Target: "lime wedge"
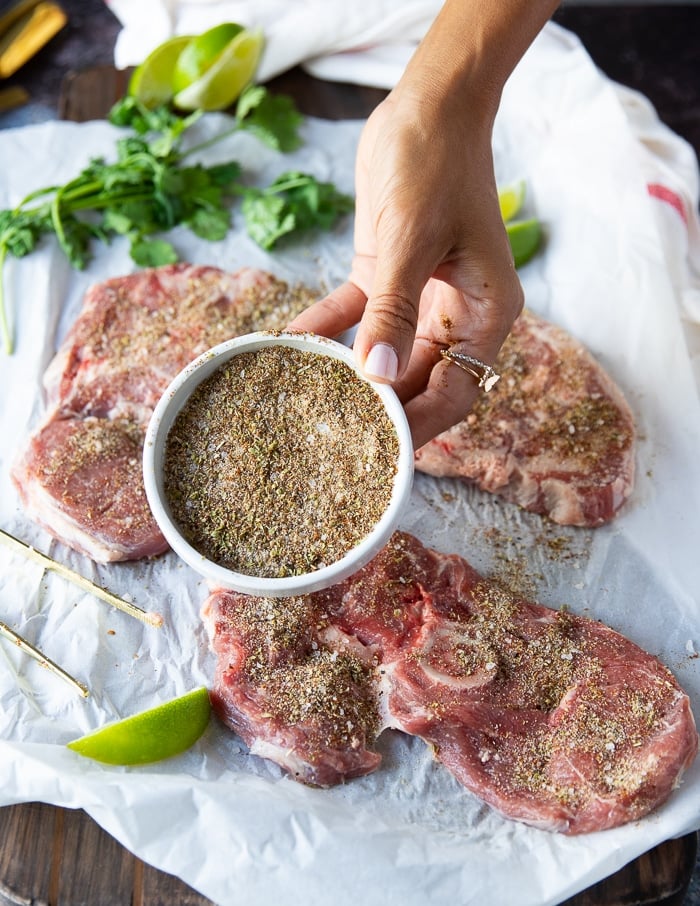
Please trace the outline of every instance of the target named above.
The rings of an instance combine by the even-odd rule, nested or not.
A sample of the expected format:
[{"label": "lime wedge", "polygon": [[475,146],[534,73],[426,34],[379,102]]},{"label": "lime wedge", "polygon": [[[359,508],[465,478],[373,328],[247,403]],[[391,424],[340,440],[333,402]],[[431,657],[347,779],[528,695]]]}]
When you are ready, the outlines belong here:
[{"label": "lime wedge", "polygon": [[516,269],[529,261],[539,249],[542,238],[542,230],[540,222],[536,219],[530,219],[521,221],[512,221],[506,224],[506,229],[513,254]]},{"label": "lime wedge", "polygon": [[172,84],[175,65],[182,51],[193,39],[189,36],[177,36],[169,39],[154,49],[134,71],[131,77],[128,88],[128,94],[135,97],[148,108],[152,109],[171,100],[174,94]]},{"label": "lime wedge", "polygon": [[174,102],[177,107],[183,110],[203,109],[208,111],[223,110],[230,106],[239,95],[244,87],[253,79],[263,47],[263,35],[261,30],[250,31],[244,30],[228,43],[219,56],[201,77],[175,95]]},{"label": "lime wedge", "polygon": [[524,179],[520,181],[498,189],[498,195],[501,214],[504,221],[507,222],[517,215],[521,208],[525,199],[526,185]]},{"label": "lime wedge", "polygon": [[211,707],[207,689],[202,687],[163,704],[105,726],[68,743],[67,747],[82,755],[104,763],[119,765],[145,764],[165,759],[180,753],[192,746],[203,733],[210,719]]},{"label": "lime wedge", "polygon": [[206,71],[210,68],[228,44],[245,29],[241,25],[234,23],[223,23],[212,28],[193,38],[182,51],[177,60],[173,71],[172,86],[173,94],[176,94],[203,76]]}]

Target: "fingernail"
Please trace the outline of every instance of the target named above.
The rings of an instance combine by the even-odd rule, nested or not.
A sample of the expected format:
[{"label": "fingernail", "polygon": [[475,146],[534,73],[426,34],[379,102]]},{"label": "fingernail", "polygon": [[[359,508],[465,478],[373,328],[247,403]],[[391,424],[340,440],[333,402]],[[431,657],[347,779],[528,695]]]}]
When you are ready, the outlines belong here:
[{"label": "fingernail", "polygon": [[364,368],[365,375],[384,381],[391,382],[396,379],[398,372],[398,359],[396,351],[389,344],[379,343],[372,347],[365,361]]}]

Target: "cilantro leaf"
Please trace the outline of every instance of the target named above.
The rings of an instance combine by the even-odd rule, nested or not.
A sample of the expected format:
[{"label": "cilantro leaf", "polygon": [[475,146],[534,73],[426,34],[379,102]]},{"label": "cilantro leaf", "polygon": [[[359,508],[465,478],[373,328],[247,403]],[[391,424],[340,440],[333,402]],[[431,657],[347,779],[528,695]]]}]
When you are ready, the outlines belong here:
[{"label": "cilantro leaf", "polygon": [[245,221],[248,234],[259,246],[266,250],[270,250],[282,236],[289,234],[294,230],[296,223],[294,213],[288,209],[285,202],[282,198],[251,190],[244,198],[242,204],[242,211]]},{"label": "cilantro leaf", "polygon": [[241,96],[236,112],[242,129],[253,133],[259,140],[276,150],[287,152],[294,150],[302,144],[299,132],[303,117],[296,108],[292,99],[285,95],[271,95],[259,86],[253,86]]},{"label": "cilantro leaf", "polygon": [[11,210],[0,211],[0,246],[6,249],[9,253],[18,258],[23,257],[32,252],[43,233],[48,232],[52,229],[51,220],[48,212],[42,219],[29,216],[23,212],[17,213]]},{"label": "cilantro leaf", "polygon": [[199,208],[194,213],[185,223],[195,234],[201,238],[211,241],[223,240],[230,227],[230,216],[227,210],[215,209],[211,209]]},{"label": "cilantro leaf", "polygon": [[244,120],[263,100],[267,93],[266,89],[260,85],[251,84],[242,91],[237,102],[235,113],[236,118],[240,121]]},{"label": "cilantro leaf", "polygon": [[265,189],[247,189],[243,200],[242,209],[248,233],[261,247],[269,250],[285,235],[298,231],[306,231],[313,228],[330,229],[340,217],[352,210],[354,201],[350,196],[340,193],[332,183],[318,181],[312,175],[291,171],[281,175]]},{"label": "cilantro leaf", "polygon": [[212,183],[225,189],[234,186],[240,177],[241,173],[241,166],[235,160],[230,162],[213,166],[209,168],[208,172]]},{"label": "cilantro leaf", "polygon": [[179,257],[172,244],[164,240],[158,239],[147,240],[141,236],[133,240],[130,247],[130,254],[135,263],[142,267],[153,267],[177,262]]}]

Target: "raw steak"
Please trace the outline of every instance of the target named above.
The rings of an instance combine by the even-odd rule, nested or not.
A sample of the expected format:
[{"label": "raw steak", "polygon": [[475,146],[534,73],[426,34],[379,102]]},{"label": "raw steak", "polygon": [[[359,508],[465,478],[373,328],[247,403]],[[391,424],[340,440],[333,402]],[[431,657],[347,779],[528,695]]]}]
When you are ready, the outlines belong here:
[{"label": "raw steak", "polygon": [[460,477],[535,513],[545,514],[556,523],[594,527],[611,520],[631,492],[634,480],[635,429],[632,414],[619,388],[585,348],[563,330],[526,310],[517,320],[500,353],[496,369],[503,377],[490,393],[482,395],[464,420],[416,451],[416,468],[433,476]]},{"label": "raw steak", "polygon": [[294,289],[264,272],[248,268],[230,274],[216,268],[178,264],[148,270],[95,285],[87,293],[79,315],[44,376],[48,412],[13,463],[12,477],[28,517],[43,525],[57,539],[100,562],[140,558],[163,552],[167,546],[148,508],[141,472],[141,457],[144,432],[154,406],[173,377],[198,354],[230,337],[261,329],[280,329],[313,300],[310,290]]},{"label": "raw steak", "polygon": [[370,749],[381,728],[378,700],[380,693],[377,672],[379,661],[370,647],[359,642],[351,635],[340,632],[332,623],[323,599],[317,595],[289,598],[262,598],[221,591],[209,597],[203,609],[212,635],[212,644],[219,657],[214,702],[223,720],[241,736],[254,753],[275,761],[301,782],[326,787],[377,769],[381,757]]},{"label": "raw steak", "polygon": [[141,468],[144,428],[126,419],[109,419],[94,417],[59,417],[54,415],[32,434],[28,445],[13,471],[13,479],[21,490],[26,511],[52,534],[74,549],[102,562],[122,559],[153,556],[167,550],[167,544],[152,516],[146,500]]},{"label": "raw steak", "polygon": [[608,828],[642,817],[667,798],[696,754],[698,741],[688,698],[665,666],[619,634],[593,620],[523,601],[477,573],[462,558],[429,550],[411,535],[399,533],[366,568],[334,588],[290,601],[249,597],[217,589],[204,604],[204,616],[218,663],[213,698],[219,717],[242,736],[253,752],[272,759],[301,781],[324,786],[375,770],[380,760],[372,745],[385,726],[419,736],[433,746],[437,759],[465,786],[504,815],[538,827],[573,834]]},{"label": "raw steak", "polygon": [[196,356],[228,338],[260,329],[279,329],[313,300],[309,292],[295,291],[265,272],[247,268],[231,274],[213,267],[178,264],[143,271],[97,284],[87,291],[81,312],[43,376],[48,406],[78,415],[128,416],[146,425],[159,398],[173,377]]}]

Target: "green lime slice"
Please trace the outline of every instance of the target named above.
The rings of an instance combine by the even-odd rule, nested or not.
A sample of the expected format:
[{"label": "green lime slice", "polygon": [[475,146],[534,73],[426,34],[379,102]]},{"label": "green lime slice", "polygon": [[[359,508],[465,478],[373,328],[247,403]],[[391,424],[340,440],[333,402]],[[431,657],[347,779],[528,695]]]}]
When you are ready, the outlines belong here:
[{"label": "green lime slice", "polygon": [[520,181],[498,189],[498,196],[502,219],[507,222],[517,215],[522,207],[525,198],[526,188],[525,180]]},{"label": "green lime slice", "polygon": [[541,245],[542,237],[542,230],[540,222],[536,219],[530,219],[521,221],[512,221],[506,224],[506,229],[513,254],[516,268],[525,264],[533,257]]},{"label": "green lime slice", "polygon": [[172,90],[175,95],[203,76],[206,71],[210,68],[228,44],[245,29],[241,25],[234,23],[222,23],[193,38],[182,51],[177,60],[174,68],[172,82]]},{"label": "green lime slice", "polygon": [[207,726],[210,718],[211,706],[208,691],[204,686],[174,699],[137,714],[112,723],[68,743],[67,747],[82,755],[107,764],[122,765],[145,764],[165,759],[184,752],[200,738]]},{"label": "green lime slice", "polygon": [[174,94],[172,84],[175,65],[182,51],[192,40],[191,36],[176,36],[166,41],[154,49],[134,71],[129,82],[128,94],[135,97],[148,108],[152,109],[171,100]]},{"label": "green lime slice", "polygon": [[174,102],[177,107],[187,111],[201,109],[208,111],[224,110],[233,103],[247,84],[253,79],[263,47],[263,35],[261,30],[250,31],[244,30],[228,44],[203,76],[175,95]]}]

